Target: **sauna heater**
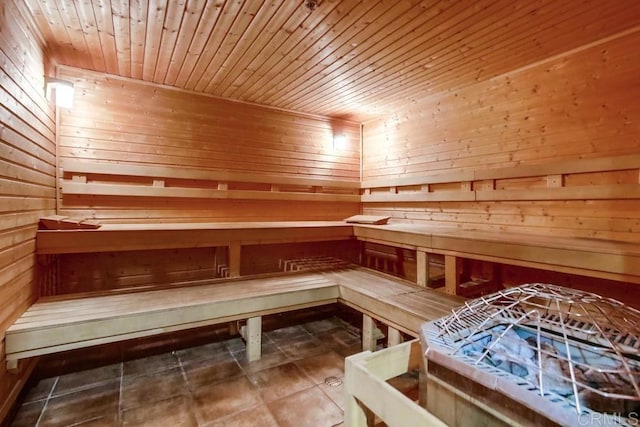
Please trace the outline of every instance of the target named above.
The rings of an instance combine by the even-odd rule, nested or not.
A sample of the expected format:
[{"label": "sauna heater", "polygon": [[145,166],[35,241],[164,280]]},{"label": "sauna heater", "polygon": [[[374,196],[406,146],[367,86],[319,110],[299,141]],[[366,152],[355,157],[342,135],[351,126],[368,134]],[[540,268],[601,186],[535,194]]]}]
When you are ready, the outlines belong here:
[{"label": "sauna heater", "polygon": [[450,424],[469,425],[529,424],[534,425],[640,425],[640,312],[617,301],[594,294],[558,286],[536,283],[508,289],[470,301],[447,316],[423,325],[420,338],[425,353],[427,408]]}]

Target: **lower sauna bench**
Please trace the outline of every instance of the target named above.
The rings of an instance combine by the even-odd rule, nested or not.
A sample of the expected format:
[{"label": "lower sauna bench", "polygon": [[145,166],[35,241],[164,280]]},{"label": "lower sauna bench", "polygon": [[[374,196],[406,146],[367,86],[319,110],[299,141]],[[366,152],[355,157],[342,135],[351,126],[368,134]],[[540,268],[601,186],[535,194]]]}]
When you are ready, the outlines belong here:
[{"label": "lower sauna bench", "polygon": [[25,312],[6,332],[6,353],[8,369],[15,369],[19,359],[96,345],[237,320],[248,319],[246,334],[248,360],[260,359],[261,329],[261,316],[276,313],[333,303],[338,300],[339,290],[335,283],[319,274],[297,274],[268,278],[237,280],[208,285],[186,286],[167,289],[108,295],[73,297],[45,297],[40,299]]},{"label": "lower sauna bench", "polygon": [[101,344],[238,320],[248,319],[244,337],[247,344],[247,355],[250,361],[260,359],[261,329],[261,316],[339,302],[363,313],[363,349],[368,350],[375,349],[374,330],[374,319],[389,326],[390,344],[399,343],[400,331],[417,338],[422,323],[444,316],[463,302],[462,298],[444,294],[363,267],[352,266],[323,272],[292,273],[258,278],[230,279],[211,284],[186,286],[107,295],[87,295],[43,297],[34,304],[6,331],[6,353],[8,369],[15,369],[20,359]]}]

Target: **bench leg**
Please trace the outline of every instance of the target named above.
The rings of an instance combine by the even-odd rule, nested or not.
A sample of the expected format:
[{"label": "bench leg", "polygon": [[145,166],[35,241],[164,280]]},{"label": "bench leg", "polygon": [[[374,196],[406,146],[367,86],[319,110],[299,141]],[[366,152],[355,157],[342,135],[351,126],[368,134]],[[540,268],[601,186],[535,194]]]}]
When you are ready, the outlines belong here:
[{"label": "bench leg", "polygon": [[445,255],[445,293],[453,295],[456,295],[458,286],[460,282],[459,275],[460,277],[460,263],[455,255]]},{"label": "bench leg", "polygon": [[429,254],[421,250],[417,250],[416,254],[417,258],[417,284],[421,286],[425,287],[430,285],[429,266]]},{"label": "bench leg", "polygon": [[250,362],[258,360],[261,358],[261,344],[262,326],[261,317],[260,316],[247,319],[245,341],[246,339],[246,344],[247,360]]},{"label": "bench leg", "polygon": [[18,361],[17,359],[13,359],[11,360],[7,360],[6,368],[9,373],[17,373],[18,371]]},{"label": "bench leg", "polygon": [[373,318],[363,313],[362,345],[362,350],[375,352],[377,347],[376,332],[376,327],[375,322]]},{"label": "bench leg", "polygon": [[388,329],[387,346],[390,347],[397,345],[403,342],[403,339],[401,333],[396,329],[389,326]]}]

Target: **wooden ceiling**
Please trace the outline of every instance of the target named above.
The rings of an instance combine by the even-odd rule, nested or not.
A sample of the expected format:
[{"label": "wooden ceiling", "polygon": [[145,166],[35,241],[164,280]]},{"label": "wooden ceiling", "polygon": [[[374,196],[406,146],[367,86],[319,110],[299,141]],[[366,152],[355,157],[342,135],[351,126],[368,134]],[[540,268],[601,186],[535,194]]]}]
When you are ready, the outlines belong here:
[{"label": "wooden ceiling", "polygon": [[362,121],[396,111],[399,107],[427,94],[450,90],[490,78],[638,26],[640,19],[640,3],[636,0],[361,0],[319,0],[315,11],[307,8],[305,0],[25,0],[48,46],[49,52],[57,63],[168,85],[213,95],[294,110]]}]

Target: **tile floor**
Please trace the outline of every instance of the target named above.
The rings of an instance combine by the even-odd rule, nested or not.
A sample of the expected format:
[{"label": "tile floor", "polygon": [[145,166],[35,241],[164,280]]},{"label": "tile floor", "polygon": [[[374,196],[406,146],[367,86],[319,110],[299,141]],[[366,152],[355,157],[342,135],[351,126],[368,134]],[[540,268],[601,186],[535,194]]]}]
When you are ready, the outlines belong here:
[{"label": "tile floor", "polygon": [[360,331],[336,317],[269,331],[263,335],[263,355],[261,361],[246,363],[244,343],[238,338],[138,359],[42,380],[29,391],[12,425],[17,426],[186,426],[273,426],[318,427],[342,425],[343,419],[342,385],[332,386],[325,384],[325,379],[332,376],[343,378],[344,357],[360,351]]}]

